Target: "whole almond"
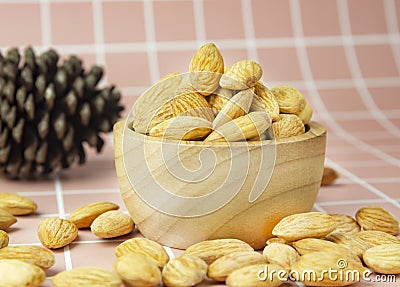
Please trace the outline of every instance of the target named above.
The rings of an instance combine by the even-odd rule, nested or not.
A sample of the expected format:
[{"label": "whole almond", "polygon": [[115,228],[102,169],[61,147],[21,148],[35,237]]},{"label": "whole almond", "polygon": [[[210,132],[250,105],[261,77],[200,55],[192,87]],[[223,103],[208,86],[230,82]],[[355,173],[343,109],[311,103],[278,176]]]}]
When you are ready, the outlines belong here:
[{"label": "whole almond", "polygon": [[257,83],[254,87],[254,92],[257,96],[257,97],[270,117],[272,121],[275,121],[279,119],[279,107],[278,103],[275,98],[274,94],[262,83],[261,82],[257,82]]},{"label": "whole almond", "polygon": [[[362,279],[363,274],[367,269],[359,262],[353,260],[346,255],[328,251],[323,251],[321,252],[315,252],[302,255],[299,260],[294,263],[291,267],[291,274],[294,279],[301,282],[307,286],[346,286],[358,282]],[[343,274],[347,274],[351,271],[351,276],[339,276],[339,271]],[[328,270],[331,270],[336,273],[329,273]],[[335,274],[338,276],[333,276],[330,274]]]},{"label": "whole almond", "polygon": [[4,248],[4,247],[8,246],[9,241],[9,237],[7,233],[5,231],[1,230],[0,231],[0,249]]},{"label": "whole almond", "polygon": [[276,225],[272,231],[272,234],[279,237],[289,241],[293,241],[305,238],[314,237],[322,237],[330,233],[334,230],[336,224],[333,218],[329,215],[324,213],[318,212],[310,212],[306,213],[302,213],[291,215],[285,217]]},{"label": "whole almond", "polygon": [[384,244],[382,245],[375,246],[365,251],[363,255],[363,259],[366,265],[374,271],[379,273],[386,274],[400,274],[400,244]]},{"label": "whole almond", "polygon": [[274,132],[275,138],[277,139],[290,137],[298,135],[305,133],[305,127],[303,123],[299,117],[293,114],[282,114],[278,117],[280,118],[272,124]]},{"label": "whole almond", "polygon": [[38,287],[46,279],[46,275],[43,269],[36,266],[35,265],[18,260],[10,259],[0,259],[0,287],[22,287],[20,286],[29,287]]},{"label": "whole almond", "polygon": [[234,119],[228,122],[214,130],[204,141],[209,142],[229,141],[229,142],[242,140],[249,139],[256,137],[260,138],[265,131],[269,128],[271,124],[270,119],[265,112],[252,112],[248,114]]},{"label": "whole almond", "polygon": [[243,241],[236,239],[217,239],[213,240],[209,240],[203,241],[188,247],[184,253],[184,255],[200,257],[203,260],[208,264],[210,264],[219,258],[223,256],[235,252],[248,251],[254,251],[254,249],[247,243]]},{"label": "whole almond", "polygon": [[184,255],[171,260],[164,268],[162,272],[162,279],[165,286],[170,287],[188,287],[193,286],[199,283],[205,279],[207,271],[207,264],[201,259],[197,257]]},{"label": "whole almond", "polygon": [[257,264],[240,268],[234,271],[227,277],[226,284],[230,287],[276,287],[281,285],[283,281],[287,281],[288,270],[284,269],[283,267],[276,264]]},{"label": "whole almond", "polygon": [[153,260],[150,260],[145,256],[141,254],[129,253],[117,258],[113,266],[114,270],[119,276],[125,285],[134,287],[137,286],[144,286],[148,287],[157,286],[161,281],[161,272],[159,268]]},{"label": "whole almond", "polygon": [[75,210],[71,213],[68,219],[76,225],[78,229],[83,228],[88,228],[97,217],[105,212],[112,210],[118,210],[119,206],[111,202],[96,202],[82,206]]},{"label": "whole almond", "polygon": [[224,63],[223,58],[220,52],[216,46],[212,43],[208,43],[199,48],[191,60],[189,68],[189,72],[191,72],[191,82],[194,88],[204,95],[208,95],[215,91],[219,84],[219,81],[224,71]]},{"label": "whole almond", "polygon": [[300,91],[292,87],[285,85],[278,85],[271,89],[271,91],[274,95],[277,102],[280,108],[280,113],[293,114],[297,115],[305,109],[306,103],[304,96],[302,95]]},{"label": "whole almond", "polygon": [[203,118],[191,116],[177,116],[162,122],[151,129],[149,133],[150,136],[158,137],[162,137],[167,139],[182,140],[200,140],[206,138],[212,131],[212,123],[207,120]]},{"label": "whole almond", "polygon": [[97,217],[93,222],[91,228],[92,233],[99,237],[104,238],[112,238],[120,236],[125,235],[132,232],[135,226],[130,216],[122,212],[116,210],[112,210],[104,213]]},{"label": "whole almond", "polygon": [[390,234],[395,235],[399,234],[399,223],[393,215],[389,212],[381,207],[377,206],[367,206],[358,210],[356,214],[356,219],[359,225],[365,230],[376,230],[386,232]]},{"label": "whole almond", "polygon": [[368,243],[372,246],[374,246],[386,244],[400,244],[400,239],[397,237],[388,233],[380,231],[374,231],[370,230],[372,231],[364,231],[355,233],[354,236],[355,236]]},{"label": "whole almond", "polygon": [[8,228],[17,222],[17,220],[9,211],[2,209],[0,209],[0,230],[4,230]]},{"label": "whole almond", "polygon": [[263,251],[263,255],[269,264],[270,263],[277,264],[283,267],[288,270],[292,264],[298,260],[299,260],[300,256],[294,248],[288,245],[280,243],[271,243],[265,247]]},{"label": "whole almond", "polygon": [[335,169],[328,167],[324,167],[323,175],[321,183],[322,186],[325,186],[333,184],[339,176],[339,175]]},{"label": "whole almond", "polygon": [[254,251],[248,252],[234,252],[226,255],[219,258],[209,265],[208,270],[207,276],[212,279],[218,281],[225,281],[228,275],[234,271],[243,267],[251,265],[266,263],[266,261],[263,255],[259,253]]},{"label": "whole almond", "polygon": [[45,218],[41,220],[38,226],[37,232],[40,240],[44,246],[51,249],[55,249],[63,247],[69,244],[77,238],[78,232],[77,228],[71,221],[54,217],[50,218]]},{"label": "whole almond", "polygon": [[354,236],[350,234],[336,232],[328,235],[325,239],[336,243],[345,247],[350,250],[351,250],[352,253],[357,255],[357,256],[361,257],[364,252],[372,246],[369,243],[364,241],[358,237]]},{"label": "whole almond", "polygon": [[0,193],[0,208],[9,211],[11,214],[16,215],[25,215],[33,213],[37,208],[37,204],[31,200],[15,193],[11,193],[3,192],[4,193]]},{"label": "whole almond", "polygon": [[146,238],[133,238],[125,241],[120,244],[116,247],[115,254],[118,257],[128,254],[132,253],[145,255],[146,257],[151,259],[155,261],[158,267],[162,268],[166,265],[169,260],[169,257],[163,246],[156,242]]},{"label": "whole almond", "polygon": [[361,229],[357,222],[356,223],[355,219],[348,215],[342,214],[328,214],[335,220],[336,224],[335,228],[333,232],[338,232],[352,234],[359,232]]},{"label": "whole almond", "polygon": [[305,125],[309,123],[312,117],[313,113],[313,111],[311,107],[307,102],[304,108],[298,115],[298,117],[302,120]]},{"label": "whole almond", "polygon": [[96,267],[80,267],[69,270],[61,272],[56,275],[52,278],[52,282],[55,287],[73,287],[71,286],[88,287],[100,286],[103,287],[119,287],[122,283],[120,278],[114,273],[102,268]]},{"label": "whole almond", "polygon": [[261,66],[257,63],[253,61],[249,60],[243,60],[233,64],[222,76],[219,83],[221,87],[226,88],[233,90],[243,90],[255,86],[257,82],[261,79],[262,74],[262,70]]},{"label": "whole almond", "polygon": [[245,90],[241,91],[229,99],[229,100],[226,104],[220,111],[215,118],[213,122],[213,127],[215,129],[234,119],[235,119],[248,113],[250,109],[253,100],[254,94],[249,88]]},{"label": "whole almond", "polygon": [[54,265],[55,259],[53,253],[49,250],[45,248],[39,246],[18,245],[14,246],[8,246],[4,248],[0,249],[0,259],[14,259],[22,261],[33,264],[43,269],[48,269]]}]

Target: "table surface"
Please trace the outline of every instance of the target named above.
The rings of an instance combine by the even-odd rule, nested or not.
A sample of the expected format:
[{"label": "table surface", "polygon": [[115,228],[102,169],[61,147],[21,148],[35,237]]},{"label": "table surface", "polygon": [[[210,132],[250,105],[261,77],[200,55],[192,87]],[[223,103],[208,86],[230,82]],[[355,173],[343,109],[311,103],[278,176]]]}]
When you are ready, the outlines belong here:
[{"label": "table surface", "polygon": [[[28,0],[14,1],[0,0],[0,48],[4,51],[9,47],[31,45],[39,52],[50,46],[55,47],[62,55],[77,54],[84,59],[86,68],[95,63],[106,66],[105,83],[116,84],[122,92],[126,115],[139,95],[162,76],[174,71],[185,72],[193,54],[201,44],[212,41],[220,48],[227,65],[246,58],[259,62],[264,70],[263,80],[269,88],[281,82],[301,89],[314,111],[313,119],[325,125],[328,131],[326,164],[340,172],[340,179],[332,186],[321,188],[313,210],[331,213],[345,213],[353,216],[360,207],[368,205],[380,205],[400,219],[400,97],[400,1],[390,0],[256,0],[130,1],[72,1]],[[39,209],[31,216],[18,217],[18,222],[8,230],[11,245],[26,244],[40,245],[36,232],[37,225],[42,218],[52,216],[68,217],[70,212],[80,206],[95,201],[113,201],[125,209],[121,199],[114,169],[112,135],[105,135],[106,143],[103,153],[99,155],[89,152],[88,163],[43,180],[31,181],[10,181],[0,178],[0,192],[16,192],[38,202]],[[131,235],[109,240],[100,240],[88,230],[82,230],[71,245],[55,252],[56,264],[47,273],[48,278],[43,286],[51,286],[50,279],[57,272],[75,267],[93,265],[111,269],[116,245],[128,238],[140,236],[136,230]],[[359,283],[354,286],[398,286],[399,283]],[[180,252],[166,248],[171,256]],[[214,282],[206,282],[207,287]]]}]

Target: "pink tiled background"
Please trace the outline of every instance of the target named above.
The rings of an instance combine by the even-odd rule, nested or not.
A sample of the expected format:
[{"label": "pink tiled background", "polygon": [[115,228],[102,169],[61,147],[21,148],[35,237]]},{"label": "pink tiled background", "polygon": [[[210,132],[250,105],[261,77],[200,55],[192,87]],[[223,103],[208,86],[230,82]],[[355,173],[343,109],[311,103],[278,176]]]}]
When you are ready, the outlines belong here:
[{"label": "pink tiled background", "polygon": [[[327,126],[328,138],[326,164],[336,169],[342,175],[335,186],[321,188],[314,210],[353,215],[359,207],[366,205],[379,205],[387,209],[400,219],[400,4],[398,0],[178,0],[172,1],[130,0],[112,1],[0,0],[0,47],[3,52],[9,47],[31,45],[39,52],[54,46],[64,57],[70,54],[79,54],[85,61],[86,68],[95,63],[106,66],[105,82],[117,85],[122,92],[127,113],[139,95],[154,82],[167,73],[187,71],[191,56],[201,44],[212,40],[220,49],[227,65],[246,58],[258,61],[264,69],[263,81],[271,87],[279,83],[284,83],[300,88],[315,111],[314,119]],[[108,135],[104,151],[100,156],[90,152],[88,164],[47,179],[30,182],[0,180],[0,192],[17,192],[38,202],[39,210],[32,216],[18,218],[18,223],[9,229],[11,244],[40,244],[36,234],[36,226],[41,218],[52,215],[65,217],[78,206],[98,200],[108,200],[119,203],[125,211],[120,196],[113,163],[112,135]],[[81,232],[78,239],[69,247],[56,251],[56,265],[47,272],[48,278],[44,286],[51,286],[50,279],[58,271],[84,265],[96,265],[111,269],[114,247],[126,238],[138,236],[137,231],[125,237],[112,240],[99,240],[87,230]],[[361,283],[356,286],[398,286],[398,283]]]}]

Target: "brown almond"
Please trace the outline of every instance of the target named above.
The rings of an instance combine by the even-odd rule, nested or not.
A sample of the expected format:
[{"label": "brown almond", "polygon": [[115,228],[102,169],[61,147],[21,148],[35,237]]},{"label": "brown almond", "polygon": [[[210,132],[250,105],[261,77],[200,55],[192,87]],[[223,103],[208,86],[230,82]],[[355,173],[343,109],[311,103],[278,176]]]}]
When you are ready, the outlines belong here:
[{"label": "brown almond", "polygon": [[324,167],[323,175],[321,183],[322,186],[327,186],[333,184],[339,176],[339,175],[335,169],[328,167]]},{"label": "brown almond", "polygon": [[117,210],[120,208],[117,204],[110,202],[96,202],[82,206],[75,210],[71,213],[68,219],[76,225],[78,229],[83,228],[88,228],[97,217],[105,212],[112,210]]},{"label": "brown almond", "polygon": [[17,220],[9,211],[2,209],[0,209],[0,230],[4,230],[8,228],[17,222]]},{"label": "brown almond", "polygon": [[132,232],[135,226],[130,216],[120,211],[115,210],[111,210],[104,213],[97,217],[92,223],[91,228],[92,233],[99,237],[104,238],[112,238],[120,236],[125,235]]},{"label": "brown almond", "polygon": [[44,246],[51,249],[55,249],[63,247],[69,244],[76,239],[78,234],[78,230],[76,226],[71,221],[54,217],[50,218],[45,218],[41,220],[38,226],[37,232],[40,240]]},{"label": "brown almond", "polygon": [[8,246],[4,248],[0,249],[0,259],[14,259],[23,261],[29,263],[33,264],[41,268],[46,270],[53,266],[55,262],[54,254],[49,250],[45,248],[39,246],[17,245],[15,246]]},{"label": "brown almond", "polygon": [[390,234],[395,235],[399,234],[399,223],[393,215],[389,212],[381,207],[377,206],[367,206],[358,210],[356,214],[356,219],[359,225],[365,230],[374,230],[386,232]]},{"label": "brown almond", "polygon": [[37,204],[31,200],[23,196],[19,195],[15,193],[11,193],[3,192],[4,193],[0,193],[0,208],[9,211],[11,214],[16,215],[25,215],[33,213],[37,208]]}]

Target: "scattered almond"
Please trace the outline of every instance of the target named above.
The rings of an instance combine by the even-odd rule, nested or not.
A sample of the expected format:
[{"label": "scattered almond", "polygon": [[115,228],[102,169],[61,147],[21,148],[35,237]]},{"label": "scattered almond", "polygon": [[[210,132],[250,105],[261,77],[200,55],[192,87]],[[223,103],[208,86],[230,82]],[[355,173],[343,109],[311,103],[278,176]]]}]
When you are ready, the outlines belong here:
[{"label": "scattered almond", "polygon": [[310,212],[306,213],[302,213],[291,215],[285,217],[276,225],[272,231],[272,234],[279,237],[289,241],[293,241],[305,238],[314,237],[322,237],[330,233],[334,230],[336,224],[334,219],[329,215],[324,213],[318,212]]},{"label": "scattered almond", "polygon": [[348,215],[342,214],[328,214],[335,220],[336,224],[335,228],[333,232],[338,232],[352,234],[359,232],[361,229],[357,222],[356,223],[355,219]]},{"label": "scattered almond", "polygon": [[70,215],[68,219],[76,225],[78,229],[83,228],[88,228],[97,217],[105,212],[112,210],[119,210],[119,205],[109,202],[95,202],[90,204],[83,206],[73,211]]},{"label": "scattered almond", "polygon": [[37,204],[31,200],[15,193],[11,193],[3,192],[1,193],[0,194],[0,208],[9,211],[11,214],[16,215],[25,215],[33,213],[37,208]]},{"label": "scattered almond", "polygon": [[22,261],[33,264],[43,269],[48,269],[54,265],[55,259],[53,253],[49,250],[45,248],[39,246],[18,245],[14,246],[8,246],[4,248],[0,249],[0,259],[14,259]]},{"label": "scattered almond", "polygon": [[46,275],[43,269],[36,266],[35,265],[18,260],[10,259],[0,259],[0,287],[38,287],[46,279]]},{"label": "scattered almond", "polygon": [[294,248],[288,245],[280,243],[271,243],[265,247],[263,251],[263,255],[269,264],[270,263],[277,264],[283,267],[288,270],[292,264],[298,260],[299,260],[300,256]]},{"label": "scattered almond", "polygon": [[388,233],[380,231],[375,231],[371,230],[369,231],[364,231],[355,233],[354,236],[358,237],[359,238],[363,241],[368,243],[372,246],[374,246],[386,244],[400,244],[400,239],[397,237]]},{"label": "scattered almond", "polygon": [[332,168],[328,167],[324,167],[323,175],[321,183],[322,186],[325,186],[333,184],[339,176],[339,174]]},{"label": "scattered almond", "polygon": [[91,225],[91,229],[92,233],[99,237],[104,238],[112,238],[120,236],[125,235],[132,232],[134,228],[134,224],[130,216],[122,212],[116,210],[112,210],[104,213],[99,216],[95,219]]},{"label": "scattered almond", "polygon": [[342,233],[336,232],[337,233],[332,233],[327,236],[326,239],[330,241],[334,242],[348,249],[354,254],[360,257],[362,256],[362,255],[365,251],[366,250],[372,246],[358,237],[354,236],[351,234]]},{"label": "scattered almond", "polygon": [[260,264],[266,263],[266,260],[263,255],[259,253],[254,251],[248,252],[234,252],[226,255],[219,258],[209,265],[207,274],[209,278],[218,281],[225,281],[228,275],[234,271],[243,267],[251,265]]},{"label": "scattered almond", "polygon": [[63,247],[69,244],[76,239],[78,234],[78,230],[76,226],[71,221],[54,217],[50,218],[45,218],[41,220],[38,226],[38,236],[40,240],[44,246],[51,249],[55,249]]},{"label": "scattered almond", "polygon": [[230,67],[222,76],[219,83],[221,87],[226,88],[233,90],[243,90],[255,86],[257,82],[261,79],[262,74],[262,70],[261,66],[257,63],[253,61],[249,60],[244,60],[237,62]]},{"label": "scattered almond", "polygon": [[85,287],[92,287],[96,286],[107,287],[119,287],[122,283],[120,278],[114,273],[102,268],[96,267],[81,267],[61,272],[56,275],[52,278],[52,282],[55,287],[70,287],[74,286]]},{"label": "scattered almond", "polygon": [[129,253],[131,254],[126,254],[118,258],[115,262],[113,266],[115,271],[119,276],[125,285],[131,287],[140,286],[144,286],[148,287],[157,286],[161,281],[161,271],[153,260],[149,260],[145,255],[134,253]]},{"label": "scattered almond", "polygon": [[280,286],[283,282],[279,279],[286,279],[283,281],[286,281],[288,274],[288,270],[285,270],[283,267],[276,264],[258,264],[241,268],[234,271],[227,277],[226,284],[230,287],[275,287]]},{"label": "scattered almond", "polygon": [[400,244],[383,244],[371,248],[365,251],[363,255],[363,259],[367,266],[376,272],[384,274],[400,274]]},{"label": "scattered almond", "polygon": [[1,230],[0,231],[0,249],[4,248],[4,247],[8,246],[9,241],[9,237],[7,233],[5,231]]},{"label": "scattered almond", "polygon": [[8,228],[17,222],[17,220],[9,211],[2,209],[0,209],[0,230],[4,230]]},{"label": "scattered almond", "polygon": [[381,207],[377,206],[367,206],[358,210],[356,214],[356,219],[359,225],[365,230],[374,230],[386,232],[390,234],[395,235],[399,234],[399,223],[393,215],[389,212]]},{"label": "scattered almond", "polygon": [[210,264],[219,258],[223,256],[234,252],[247,251],[254,251],[254,249],[247,243],[243,241],[236,239],[217,239],[213,240],[209,240],[203,241],[188,247],[184,253],[184,255],[193,256],[198,257],[202,259],[208,264]]},{"label": "scattered almond", "polygon": [[133,238],[125,241],[117,246],[114,254],[118,257],[128,254],[132,253],[145,255],[146,257],[151,259],[155,261],[158,267],[162,268],[166,265],[169,260],[169,257],[163,246],[156,242],[146,238]]},{"label": "scattered almond", "polygon": [[189,287],[197,284],[204,280],[206,276],[207,270],[207,264],[201,259],[197,257],[185,255],[186,256],[181,256],[171,260],[164,268],[162,272],[162,279],[165,286],[170,287]]}]

